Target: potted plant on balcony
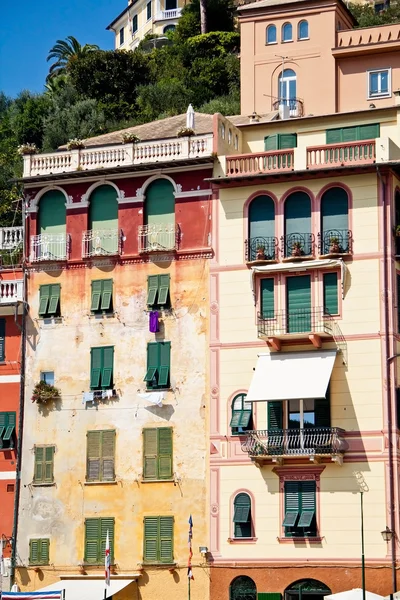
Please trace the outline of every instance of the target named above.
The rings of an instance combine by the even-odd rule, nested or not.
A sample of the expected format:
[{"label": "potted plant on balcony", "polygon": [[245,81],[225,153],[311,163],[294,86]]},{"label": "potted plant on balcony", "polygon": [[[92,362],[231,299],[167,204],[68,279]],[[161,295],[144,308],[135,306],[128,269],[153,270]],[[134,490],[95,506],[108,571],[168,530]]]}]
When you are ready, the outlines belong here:
[{"label": "potted plant on balcony", "polygon": [[177,137],[189,137],[195,135],[195,132],[192,128],[184,127],[177,131]]},{"label": "potted plant on balcony", "polygon": [[265,250],[265,245],[263,244],[258,244],[256,247],[256,260],[264,260],[266,259]]},{"label": "potted plant on balcony", "polygon": [[126,132],[122,134],[122,143],[125,144],[131,143],[135,144],[141,142],[141,140],[135,133],[131,132]]},{"label": "potted plant on balcony", "polygon": [[85,144],[84,144],[83,140],[82,140],[78,138],[72,138],[74,139],[70,139],[67,144],[67,150],[71,151],[72,150],[81,149],[85,148]]},{"label": "potted plant on balcony", "polygon": [[19,146],[18,145],[18,150],[17,150],[20,155],[32,155],[38,153],[38,149],[35,143],[24,143]]},{"label": "potted plant on balcony", "polygon": [[333,254],[337,254],[341,252],[339,241],[339,238],[335,236],[331,236],[329,242],[330,244],[329,249],[329,253]]},{"label": "potted plant on balcony", "polygon": [[47,383],[44,381],[40,381],[34,387],[31,400],[36,403],[46,405],[55,400],[59,400],[61,397],[59,389],[52,385]]},{"label": "potted plant on balcony", "polygon": [[294,241],[292,245],[292,257],[299,257],[303,255],[303,246],[301,242],[299,241]]}]

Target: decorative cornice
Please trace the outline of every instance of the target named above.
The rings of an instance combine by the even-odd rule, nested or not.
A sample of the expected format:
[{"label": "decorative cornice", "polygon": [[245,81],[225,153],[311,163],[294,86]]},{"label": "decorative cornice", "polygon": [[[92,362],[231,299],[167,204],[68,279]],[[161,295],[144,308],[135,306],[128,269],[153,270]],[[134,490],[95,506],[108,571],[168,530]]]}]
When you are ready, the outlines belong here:
[{"label": "decorative cornice", "polygon": [[176,199],[193,197],[204,196],[209,196],[213,193],[211,189],[201,189],[203,190],[197,189],[199,190],[192,190],[184,192],[178,192],[174,194],[175,198]]},{"label": "decorative cornice", "polygon": [[298,467],[290,466],[276,467],[272,469],[272,472],[279,476],[280,479],[284,481],[303,481],[312,480],[319,481],[321,474],[325,468],[325,464],[324,466],[316,466]]},{"label": "decorative cornice", "polygon": [[67,204],[66,206],[67,210],[84,208],[88,208],[89,204],[89,202],[84,200],[79,201],[81,202],[71,203]]}]

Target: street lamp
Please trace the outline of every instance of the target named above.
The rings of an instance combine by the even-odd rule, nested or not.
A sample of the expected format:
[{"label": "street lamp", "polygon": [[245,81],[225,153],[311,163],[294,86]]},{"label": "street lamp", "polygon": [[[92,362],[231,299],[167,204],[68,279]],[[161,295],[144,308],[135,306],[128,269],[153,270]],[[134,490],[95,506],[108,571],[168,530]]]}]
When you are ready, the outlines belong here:
[{"label": "street lamp", "polygon": [[393,531],[387,526],[386,526],[385,530],[381,532],[383,539],[387,543],[391,541],[393,537]]}]

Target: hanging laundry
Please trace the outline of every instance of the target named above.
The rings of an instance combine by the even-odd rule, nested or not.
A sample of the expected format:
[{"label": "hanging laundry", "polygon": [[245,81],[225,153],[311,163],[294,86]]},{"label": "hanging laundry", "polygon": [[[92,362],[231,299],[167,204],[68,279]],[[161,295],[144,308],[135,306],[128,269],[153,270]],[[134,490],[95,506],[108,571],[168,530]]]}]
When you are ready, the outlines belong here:
[{"label": "hanging laundry", "polygon": [[158,311],[151,311],[149,314],[149,330],[151,333],[155,333],[159,332],[159,328]]}]

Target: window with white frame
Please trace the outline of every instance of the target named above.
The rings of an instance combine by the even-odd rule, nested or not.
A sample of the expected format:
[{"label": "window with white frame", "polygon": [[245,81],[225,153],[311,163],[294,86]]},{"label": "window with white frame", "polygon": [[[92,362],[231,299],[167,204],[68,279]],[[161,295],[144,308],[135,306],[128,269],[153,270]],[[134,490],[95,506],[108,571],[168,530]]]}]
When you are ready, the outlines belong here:
[{"label": "window with white frame", "polygon": [[391,96],[391,69],[387,68],[389,69],[373,70],[368,72],[368,98],[373,99],[371,98],[387,97]]}]

